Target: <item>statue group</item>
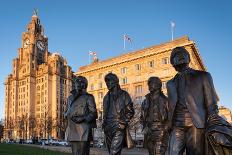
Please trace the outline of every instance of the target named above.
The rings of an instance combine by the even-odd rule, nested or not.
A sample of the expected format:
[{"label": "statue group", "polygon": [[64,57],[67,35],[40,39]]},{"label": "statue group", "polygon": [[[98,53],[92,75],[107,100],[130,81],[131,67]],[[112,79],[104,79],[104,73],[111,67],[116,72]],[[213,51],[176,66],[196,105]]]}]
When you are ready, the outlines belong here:
[{"label": "statue group", "polygon": [[[190,60],[190,56],[187,50],[183,47],[175,47],[172,51],[170,58],[170,62],[177,72],[173,79],[169,80],[167,84],[167,97],[161,92],[162,83],[159,77],[150,77],[148,80],[149,93],[146,95],[141,107],[141,114],[140,119],[143,127],[144,139],[144,143],[150,155],[183,155],[184,151],[188,155],[232,155],[232,128],[230,124],[218,115],[217,96],[210,73],[203,71],[195,70],[189,67]],[[106,146],[110,155],[120,155],[124,145],[131,149],[133,146],[133,141],[128,129],[130,121],[134,115],[133,103],[129,93],[121,89],[119,84],[119,80],[116,74],[108,73],[105,77],[105,81],[108,91],[103,100],[103,119],[102,128],[104,132]],[[74,79],[75,87],[68,99],[68,107],[65,116],[68,120],[67,131],[67,138],[71,143],[72,151],[73,155],[89,155],[90,151],[90,142],[93,138],[92,129],[96,127],[97,112],[94,97],[86,91],[88,83],[86,77],[79,76]]]}]

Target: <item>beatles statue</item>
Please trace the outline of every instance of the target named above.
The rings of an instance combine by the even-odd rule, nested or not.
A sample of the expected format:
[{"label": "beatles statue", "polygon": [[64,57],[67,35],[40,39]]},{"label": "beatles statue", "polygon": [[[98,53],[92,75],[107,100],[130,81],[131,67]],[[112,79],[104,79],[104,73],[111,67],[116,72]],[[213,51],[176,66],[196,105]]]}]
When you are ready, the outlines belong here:
[{"label": "beatles statue", "polygon": [[71,92],[72,93],[69,97],[67,102],[68,106],[65,116],[68,120],[68,125],[66,130],[67,138],[71,143],[72,151],[73,155],[89,155],[90,149],[90,143],[92,136],[93,138],[92,132],[92,128],[96,128],[96,123],[97,113],[95,101],[94,96],[86,92],[86,90],[88,83],[86,78],[82,76],[77,76],[75,80],[75,88],[76,89]]},{"label": "beatles statue", "polygon": [[108,151],[110,155],[120,155],[122,149],[125,142],[127,142],[127,145],[131,146],[132,140],[130,139],[131,137],[128,131],[128,124],[131,118],[133,117],[134,113],[133,104],[130,95],[125,91],[120,88],[119,81],[118,77],[114,74],[112,73],[108,73],[105,77],[105,82],[107,87],[109,91],[107,93],[104,97],[103,102],[103,123],[102,127],[104,131],[105,135],[105,139]]},{"label": "beatles statue", "polygon": [[205,155],[209,152],[205,152],[206,149],[205,144],[206,140],[205,134],[208,130],[208,124],[210,119],[212,122],[212,118],[219,118],[218,113],[217,99],[217,95],[214,88],[213,81],[211,76],[209,72],[203,71],[195,70],[189,67],[190,59],[190,55],[187,50],[183,47],[177,47],[172,50],[170,61],[173,66],[178,73],[167,84],[168,97],[169,101],[169,125],[171,129],[168,152],[169,155],[182,155],[186,150],[186,155]]},{"label": "beatles statue", "polygon": [[167,98],[163,93],[161,90],[162,84],[161,80],[157,77],[150,77],[148,80],[148,86],[150,93],[149,93],[145,96],[145,100],[143,101],[141,110],[141,114],[140,118],[143,126],[144,136],[144,141],[145,145],[148,149],[149,153],[149,155],[165,155],[166,149],[167,149],[168,139],[168,128],[167,124],[168,112],[168,102]]}]

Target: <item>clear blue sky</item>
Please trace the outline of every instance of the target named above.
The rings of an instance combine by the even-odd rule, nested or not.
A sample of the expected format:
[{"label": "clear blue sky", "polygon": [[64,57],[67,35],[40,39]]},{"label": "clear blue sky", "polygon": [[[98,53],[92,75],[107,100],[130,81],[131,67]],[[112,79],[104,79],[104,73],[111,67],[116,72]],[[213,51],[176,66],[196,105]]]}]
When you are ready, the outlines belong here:
[{"label": "clear blue sky", "polygon": [[26,30],[26,25],[30,22],[32,14],[33,8],[39,9],[39,15],[41,22],[45,29],[45,32],[49,39],[49,52],[60,51],[67,59],[70,66],[72,67],[73,71],[77,71],[78,67],[84,65],[88,64],[88,50],[96,51],[100,59],[106,59],[123,53],[123,34],[127,34],[131,36],[133,40],[133,47],[128,48],[131,50],[136,50],[165,42],[171,40],[170,21],[175,21],[176,25],[175,32],[175,37],[179,37],[185,35],[189,35],[190,39],[195,41],[205,64],[208,70],[213,76],[215,86],[220,98],[220,105],[224,105],[232,109],[232,84],[231,80],[232,74],[232,15],[232,2],[228,0],[215,1],[211,0],[192,0],[190,1],[182,0],[89,0],[62,1],[56,0],[40,0],[36,1],[26,0],[7,0],[1,1],[0,8],[0,62],[1,66],[0,83],[0,118],[3,118],[4,100],[4,81],[8,74],[11,73],[12,68],[11,64],[13,58],[17,57],[17,50],[21,45],[21,40],[22,32]]}]

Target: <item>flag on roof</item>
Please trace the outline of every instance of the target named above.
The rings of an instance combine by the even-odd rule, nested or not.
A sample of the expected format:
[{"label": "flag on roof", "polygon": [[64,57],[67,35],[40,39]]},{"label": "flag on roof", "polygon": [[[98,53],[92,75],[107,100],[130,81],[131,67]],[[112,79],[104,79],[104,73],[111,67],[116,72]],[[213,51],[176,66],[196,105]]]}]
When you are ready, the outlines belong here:
[{"label": "flag on roof", "polygon": [[124,35],[124,40],[126,40],[130,42],[131,44],[132,40],[131,37],[127,36],[129,35]]}]

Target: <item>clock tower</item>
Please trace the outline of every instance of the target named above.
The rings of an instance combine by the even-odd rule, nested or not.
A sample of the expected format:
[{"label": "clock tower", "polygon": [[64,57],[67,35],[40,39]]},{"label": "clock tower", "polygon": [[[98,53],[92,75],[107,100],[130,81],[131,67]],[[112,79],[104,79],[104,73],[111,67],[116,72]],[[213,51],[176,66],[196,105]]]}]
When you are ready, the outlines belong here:
[{"label": "clock tower", "polygon": [[[19,47],[19,56],[20,60],[19,65],[21,68],[27,67],[26,72],[24,68],[24,73],[32,73],[33,75],[33,71],[37,68],[37,66],[43,63],[46,63],[48,59],[48,39],[44,34],[44,29],[42,25],[40,24],[40,20],[36,14],[35,13],[32,17],[31,22],[27,25],[27,29],[22,35],[22,44],[20,49]],[[25,66],[26,61],[28,66]]]},{"label": "clock tower", "polygon": [[[22,33],[21,47],[18,50],[18,58],[13,59],[12,68],[12,73],[6,78],[5,85],[6,94],[5,99],[5,113],[6,127],[5,138],[16,139],[27,139],[32,137],[43,138],[53,137],[54,138],[64,138],[64,120],[63,115],[66,105],[66,100],[72,87],[72,83],[73,73],[70,66],[69,67],[66,60],[61,54],[48,52],[48,39],[45,35],[43,26],[41,24],[37,13],[35,12],[26,28],[26,31]],[[18,123],[23,124],[22,129]],[[12,123],[16,123],[13,126]]]}]

